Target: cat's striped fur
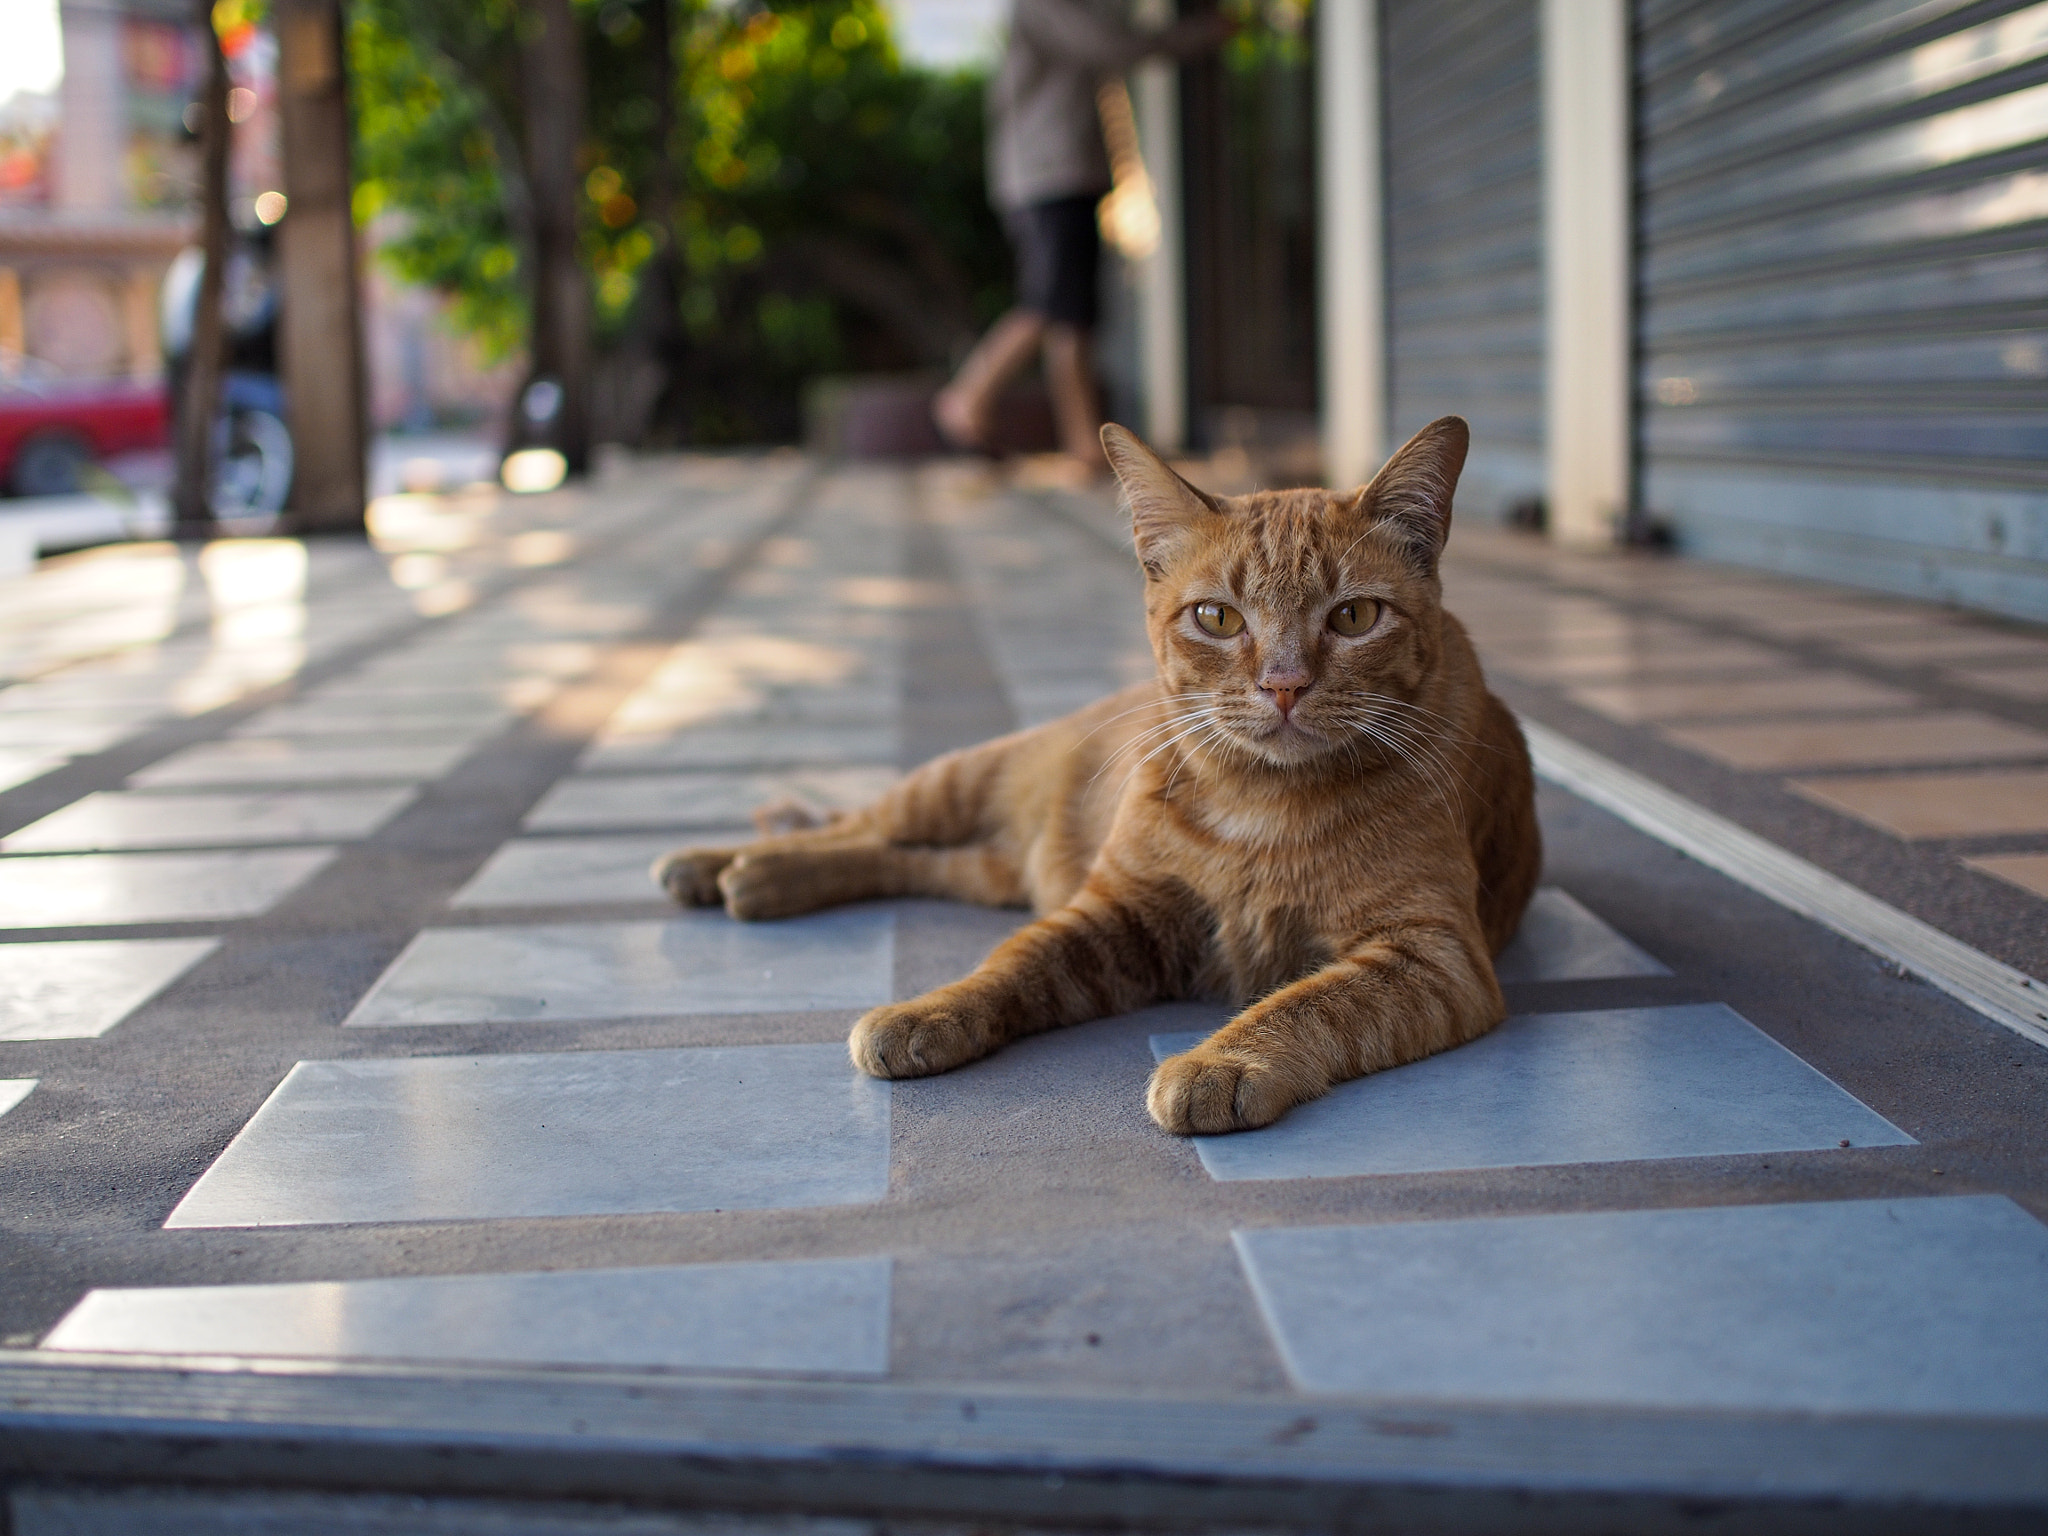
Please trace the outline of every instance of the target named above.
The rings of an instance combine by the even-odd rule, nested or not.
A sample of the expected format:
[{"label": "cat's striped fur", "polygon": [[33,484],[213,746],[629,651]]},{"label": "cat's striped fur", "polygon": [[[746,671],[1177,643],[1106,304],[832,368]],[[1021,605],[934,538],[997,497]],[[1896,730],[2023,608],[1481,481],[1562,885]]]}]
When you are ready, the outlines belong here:
[{"label": "cat's striped fur", "polygon": [[883,1078],[935,1074],[992,1052],[1014,1038],[1183,996],[1226,995],[1243,1011],[1200,1046],[1159,1066],[1147,1094],[1152,1116],[1172,1132],[1218,1132],[1264,1125],[1338,1082],[1454,1047],[1493,1028],[1505,1011],[1490,959],[1515,931],[1539,873],[1540,851],[1528,755],[1512,715],[1487,689],[1466,632],[1442,609],[1436,568],[1469,435],[1464,421],[1445,417],[1416,435],[1363,491],[1273,491],[1222,501],[1195,490],[1121,428],[1103,431],[1131,511],[1159,677],[1063,719],[934,760],[869,807],[737,848],[679,850],[655,874],[678,899],[761,920],[882,895],[932,895],[1031,908],[1039,914],[966,978],[916,999],[871,1010],[855,1025],[849,1047],[860,1068]]}]

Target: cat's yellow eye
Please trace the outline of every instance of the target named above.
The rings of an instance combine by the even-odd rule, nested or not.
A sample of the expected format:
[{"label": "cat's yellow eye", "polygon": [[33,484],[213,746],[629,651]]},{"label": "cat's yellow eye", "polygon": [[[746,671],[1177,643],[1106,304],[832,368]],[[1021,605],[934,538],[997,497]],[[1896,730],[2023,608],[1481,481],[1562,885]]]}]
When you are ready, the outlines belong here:
[{"label": "cat's yellow eye", "polygon": [[1233,637],[1243,631],[1245,624],[1242,614],[1230,605],[1219,602],[1200,602],[1193,606],[1192,613],[1197,626],[1206,633],[1221,638]]},{"label": "cat's yellow eye", "polygon": [[1329,627],[1339,635],[1348,636],[1362,635],[1371,629],[1379,616],[1381,606],[1376,600],[1361,598],[1347,601],[1333,609],[1328,618]]}]

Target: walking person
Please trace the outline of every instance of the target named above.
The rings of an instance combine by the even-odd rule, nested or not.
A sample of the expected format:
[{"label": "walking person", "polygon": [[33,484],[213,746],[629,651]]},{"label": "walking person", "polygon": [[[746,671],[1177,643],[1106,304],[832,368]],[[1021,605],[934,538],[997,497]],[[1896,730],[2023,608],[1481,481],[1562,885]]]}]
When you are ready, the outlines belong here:
[{"label": "walking person", "polygon": [[989,94],[989,181],[991,197],[1004,219],[1016,257],[1018,301],[984,336],[934,401],[933,414],[942,435],[956,447],[987,449],[999,395],[1041,350],[1061,447],[1082,475],[1098,476],[1108,471],[1099,440],[1101,412],[1091,349],[1098,316],[1099,233],[1095,208],[1113,184],[1096,98],[1100,81],[1152,55],[1184,60],[1211,51],[1229,36],[1233,25],[1213,12],[1146,33],[1128,26],[1120,0],[1013,0],[1007,45]]}]

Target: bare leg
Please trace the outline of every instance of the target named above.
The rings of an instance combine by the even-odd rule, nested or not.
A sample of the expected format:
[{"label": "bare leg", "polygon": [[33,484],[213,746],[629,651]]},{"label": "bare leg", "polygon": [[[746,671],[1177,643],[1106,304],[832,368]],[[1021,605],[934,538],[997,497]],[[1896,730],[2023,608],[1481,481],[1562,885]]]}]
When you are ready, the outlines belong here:
[{"label": "bare leg", "polygon": [[1062,449],[1093,476],[1105,475],[1109,468],[1100,443],[1102,416],[1092,361],[1092,339],[1089,333],[1066,323],[1047,325],[1044,337],[1045,370]]},{"label": "bare leg", "polygon": [[1006,387],[1033,359],[1047,330],[1042,315],[1015,308],[1000,318],[970,353],[954,377],[934,400],[934,416],[944,436],[957,446],[987,447],[996,401]]}]

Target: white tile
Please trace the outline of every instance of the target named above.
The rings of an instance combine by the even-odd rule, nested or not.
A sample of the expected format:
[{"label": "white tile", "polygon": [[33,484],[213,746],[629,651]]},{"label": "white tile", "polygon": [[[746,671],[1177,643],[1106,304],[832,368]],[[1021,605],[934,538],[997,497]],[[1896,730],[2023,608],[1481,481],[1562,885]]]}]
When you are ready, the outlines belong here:
[{"label": "white tile", "polygon": [[2021,1415],[2048,1414],[2048,1228],[2000,1195],[1449,1220],[1237,1232],[1238,1249],[1291,1376],[1305,1391],[1495,1403],[1804,1412]]},{"label": "white tile", "polygon": [[10,789],[38,778],[65,763],[69,754],[42,750],[0,750],[0,791]]},{"label": "white tile", "polygon": [[332,847],[192,853],[97,854],[0,859],[0,929],[236,919],[262,913],[325,866],[338,851]]},{"label": "white tile", "polygon": [[901,705],[901,686],[877,687],[866,683],[821,689],[750,690],[709,698],[695,694],[637,693],[619,708],[598,738],[603,742],[659,739],[677,731],[748,726],[860,726],[898,719]]},{"label": "white tile", "polygon": [[[1477,1041],[1424,1060],[1348,1082],[1262,1130],[1194,1138],[1204,1168],[1218,1180],[1307,1178],[1836,1148],[1843,1138],[1858,1146],[1913,1144],[1909,1137],[1724,1005],[1703,1004],[1519,1016]],[[1200,1035],[1153,1035],[1154,1059],[1189,1049]]]},{"label": "white tile", "polygon": [[888,768],[837,768],[755,773],[679,773],[627,776],[578,775],[562,780],[544,796],[524,823],[531,830],[571,830],[634,826],[712,827],[747,822],[758,805],[794,794],[834,809],[855,808],[874,800],[901,776]]},{"label": "white tile", "polygon": [[1632,943],[1560,888],[1542,887],[1534,894],[1517,935],[1495,960],[1498,981],[1506,983],[1671,975],[1670,969]]},{"label": "white tile", "polygon": [[901,738],[894,726],[807,726],[763,723],[755,726],[686,729],[667,736],[599,741],[585,753],[578,766],[584,769],[709,769],[781,764],[851,765],[858,764],[894,764]]},{"label": "white tile", "polygon": [[59,1322],[40,1347],[60,1351],[553,1365],[879,1377],[887,1375],[891,1261],[874,1257],[289,1283],[92,1290]]},{"label": "white tile", "polygon": [[22,1102],[38,1084],[39,1079],[0,1079],[0,1115],[4,1115]]},{"label": "white tile", "polygon": [[17,944],[0,947],[0,1040],[17,1041],[99,1037],[217,947],[217,939],[92,940]]},{"label": "white tile", "polygon": [[227,794],[154,794],[113,791],[92,793],[0,841],[0,848],[10,853],[234,845],[345,839],[367,836],[400,811],[416,794],[411,788],[382,789],[261,791]]},{"label": "white tile", "polygon": [[416,935],[344,1022],[350,1025],[425,1025],[476,1022],[555,1022],[651,1016],[801,1012],[875,1006],[892,998],[895,914],[884,908],[862,905],[771,923],[739,923],[717,910],[685,912],[663,921],[434,929]]},{"label": "white tile", "polygon": [[394,745],[379,741],[369,744],[343,745],[326,741],[238,739],[204,743],[173,754],[130,777],[129,783],[139,789],[218,785],[417,781],[439,777],[470,751],[468,739]]},{"label": "white tile", "polygon": [[129,712],[70,710],[0,712],[0,754],[45,752],[72,754],[95,751],[145,729],[150,722]]},{"label": "white tile", "polygon": [[838,1043],[298,1063],[174,1211],[165,1226],[175,1228],[479,1219],[800,1207],[873,1202],[888,1191],[889,1086],[856,1072]]},{"label": "white tile", "polygon": [[584,837],[564,836],[513,840],[498,850],[451,900],[453,906],[558,905],[667,899],[650,874],[655,860],[687,842],[742,844],[757,837],[752,827],[730,827],[682,836],[669,832]]}]

